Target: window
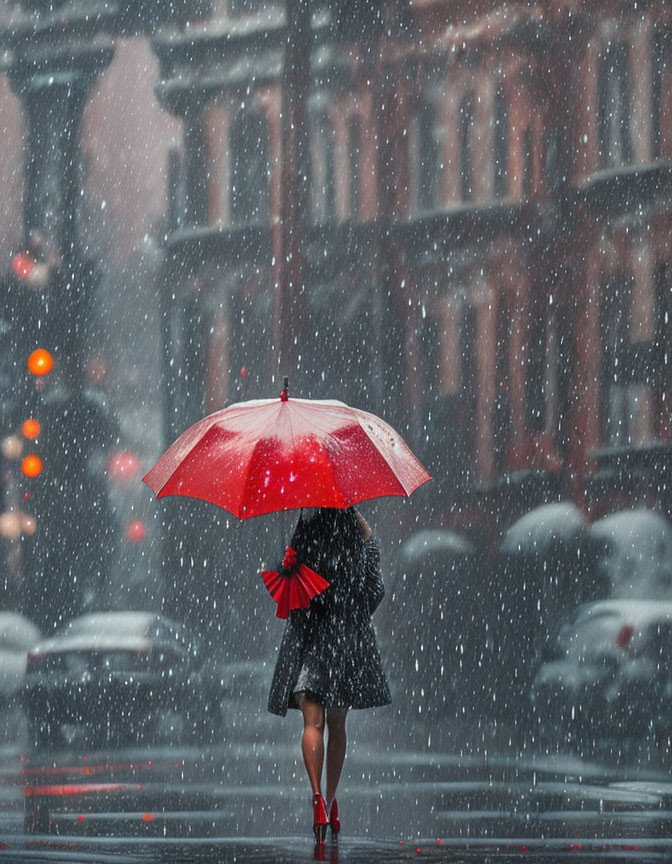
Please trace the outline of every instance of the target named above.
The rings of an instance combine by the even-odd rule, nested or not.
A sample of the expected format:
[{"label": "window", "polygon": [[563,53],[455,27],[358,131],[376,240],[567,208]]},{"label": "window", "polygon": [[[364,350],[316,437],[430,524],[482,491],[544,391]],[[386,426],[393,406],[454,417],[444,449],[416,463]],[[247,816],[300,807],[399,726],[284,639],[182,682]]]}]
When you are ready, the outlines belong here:
[{"label": "window", "polygon": [[415,209],[420,212],[430,211],[438,207],[440,192],[440,163],[441,159],[440,146],[437,134],[436,113],[434,104],[429,99],[421,99],[413,123],[413,133],[409,142],[411,161],[412,191],[415,202]]},{"label": "window", "polygon": [[496,198],[506,197],[508,190],[508,165],[509,131],[508,108],[503,90],[498,89],[495,95],[494,108],[494,194]]},{"label": "window", "polygon": [[495,399],[493,409],[493,434],[495,465],[498,475],[506,471],[508,451],[511,435],[510,357],[511,304],[506,291],[502,291],[498,301],[496,323],[495,389]]},{"label": "window", "polygon": [[268,128],[266,118],[259,112],[242,110],[237,114],[232,127],[230,140],[231,166],[230,201],[231,223],[235,226],[255,224],[267,224],[269,220],[269,181],[270,169]]},{"label": "window", "polygon": [[348,128],[349,150],[349,159],[350,218],[354,221],[358,221],[360,214],[361,186],[361,147],[362,139],[360,117],[354,116],[350,118]]},{"label": "window", "polygon": [[672,82],[672,46],[669,42],[672,38],[672,28],[667,28],[655,35],[653,49],[652,107],[652,154],[654,159],[659,159],[668,154],[670,149],[666,146],[666,119],[672,106],[669,95]]},{"label": "window", "polygon": [[657,416],[661,417],[669,412],[669,402],[672,397],[672,290],[669,264],[659,262],[655,271],[655,344],[654,356],[652,365],[657,374],[656,391],[658,407]]},{"label": "window", "polygon": [[461,322],[459,333],[461,370],[457,411],[457,422],[459,430],[458,452],[463,463],[471,467],[474,459],[476,415],[478,387],[477,346],[477,317],[476,308],[465,302],[462,307]]},{"label": "window", "polygon": [[[550,190],[557,191],[567,182],[568,175],[567,154],[567,148],[564,148],[562,143],[565,137],[557,126],[553,126],[545,132],[544,171],[545,180]],[[525,149],[523,160],[525,168]],[[525,186],[525,178],[523,178],[523,186]]]},{"label": "window", "polygon": [[629,336],[629,326],[632,290],[632,279],[620,273],[603,286],[601,294],[600,309],[600,332],[602,340],[600,379],[600,421],[603,444],[611,446],[630,444],[631,411],[628,388],[630,367]]},{"label": "window", "polygon": [[468,93],[464,97],[460,106],[459,129],[461,172],[460,180],[462,201],[471,201],[473,197],[473,146],[475,111],[473,93]]},{"label": "window", "polygon": [[335,178],[335,134],[326,112],[321,112],[316,116],[313,128],[311,162],[311,191],[313,218],[318,224],[334,221],[336,217]]},{"label": "window", "polygon": [[202,348],[208,344],[210,324],[197,297],[192,299],[186,306],[183,321],[183,354],[182,376],[183,418],[186,424],[194,422],[203,414],[205,394],[204,388],[206,376],[206,352]]},{"label": "window", "polygon": [[530,429],[536,432],[541,432],[545,428],[546,422],[547,345],[548,338],[547,323],[547,305],[544,298],[535,297],[531,304],[530,333],[530,342],[528,358],[528,368],[526,382],[526,395],[528,422]]},{"label": "window", "polygon": [[550,335],[552,339],[552,355],[549,359],[553,374],[552,384],[555,391],[553,403],[555,427],[555,439],[559,452],[566,458],[572,440],[571,413],[573,376],[573,345],[575,325],[574,321],[576,312],[575,308],[571,301],[564,300],[559,303],[554,301],[550,324]]},{"label": "window", "polygon": [[632,152],[630,132],[630,94],[628,46],[624,43],[609,46],[600,58],[598,73],[598,163],[600,170],[628,165],[632,160]]},{"label": "window", "polygon": [[527,127],[523,132],[522,141],[522,189],[524,198],[528,199],[532,196],[534,189],[534,173],[533,150],[533,139],[531,127]]},{"label": "window", "polygon": [[444,408],[445,403],[440,389],[441,377],[441,357],[442,335],[441,322],[431,308],[426,308],[423,303],[422,317],[417,333],[418,344],[422,359],[422,376],[424,400],[422,416],[423,427],[421,431],[422,452],[426,461],[430,464],[440,464],[445,451],[446,418]]}]

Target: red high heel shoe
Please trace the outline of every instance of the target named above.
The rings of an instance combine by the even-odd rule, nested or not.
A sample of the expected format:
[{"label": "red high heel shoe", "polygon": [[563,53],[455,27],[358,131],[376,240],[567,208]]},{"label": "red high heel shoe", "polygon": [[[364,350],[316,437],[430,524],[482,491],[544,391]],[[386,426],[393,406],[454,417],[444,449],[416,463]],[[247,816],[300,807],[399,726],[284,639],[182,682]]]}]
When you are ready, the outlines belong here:
[{"label": "red high heel shoe", "polygon": [[339,817],[337,801],[338,800],[334,799],[331,806],[329,818],[329,823],[332,833],[338,833],[341,827]]},{"label": "red high heel shoe", "polygon": [[319,793],[314,793],[313,798],[314,817],[313,820],[313,828],[317,842],[324,842],[326,835],[326,831],[328,820],[326,805],[323,796]]}]

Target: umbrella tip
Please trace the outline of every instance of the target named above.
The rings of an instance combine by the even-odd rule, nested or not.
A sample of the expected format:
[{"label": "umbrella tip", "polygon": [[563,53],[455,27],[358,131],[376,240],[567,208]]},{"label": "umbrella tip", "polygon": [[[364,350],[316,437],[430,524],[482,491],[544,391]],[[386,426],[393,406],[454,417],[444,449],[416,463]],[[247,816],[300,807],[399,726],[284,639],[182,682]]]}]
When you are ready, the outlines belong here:
[{"label": "umbrella tip", "polygon": [[283,377],[283,389],[280,395],[281,401],[288,401],[288,376]]}]

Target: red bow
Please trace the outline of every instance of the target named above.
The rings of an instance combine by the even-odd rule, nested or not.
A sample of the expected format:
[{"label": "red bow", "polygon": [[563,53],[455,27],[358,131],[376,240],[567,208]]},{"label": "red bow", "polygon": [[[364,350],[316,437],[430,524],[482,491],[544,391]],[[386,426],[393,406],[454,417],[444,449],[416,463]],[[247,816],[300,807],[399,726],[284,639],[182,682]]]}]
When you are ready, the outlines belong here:
[{"label": "red bow", "polygon": [[314,571],[298,561],[296,551],[288,546],[282,561],[282,569],[287,572],[281,573],[274,571],[262,571],[263,581],[272,597],[278,605],[276,616],[280,618],[287,618],[292,609],[309,609],[311,599],[315,596],[320,594],[328,587],[330,583]]}]

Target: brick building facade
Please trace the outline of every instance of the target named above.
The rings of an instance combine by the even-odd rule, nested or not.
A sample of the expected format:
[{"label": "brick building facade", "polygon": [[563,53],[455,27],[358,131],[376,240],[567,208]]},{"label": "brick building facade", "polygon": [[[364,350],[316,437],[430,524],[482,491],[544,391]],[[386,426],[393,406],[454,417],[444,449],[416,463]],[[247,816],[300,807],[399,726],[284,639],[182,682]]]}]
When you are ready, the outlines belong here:
[{"label": "brick building facade", "polygon": [[[338,396],[377,410],[401,424],[436,476],[434,519],[493,539],[524,510],[551,497],[569,496],[595,516],[640,501],[668,509],[670,196],[672,132],[669,98],[671,11],[661,2],[640,8],[624,2],[472,3],[418,2],[411,27],[394,38],[335,40],[327,12],[314,14],[308,111],[309,213],[305,214],[306,287],[294,320],[300,355],[292,376],[301,394]],[[168,270],[174,296],[167,308],[173,364],[171,436],[195,417],[232,399],[271,393],[273,292],[271,258],[281,209],[282,3],[222,3],[196,37],[157,40],[163,103],[185,119],[185,143],[175,228],[168,245]]]},{"label": "brick building facade", "polygon": [[[283,61],[286,43],[285,4],[271,0],[217,0],[207,21],[155,28],[151,44],[159,65],[156,95],[172,118],[153,112],[151,129],[166,132],[157,161],[110,181],[118,151],[94,132],[107,100],[129,85],[113,61],[87,108],[92,177],[119,217],[108,220],[118,260],[132,241],[123,206],[133,196],[140,227],[157,184],[169,178],[168,224],[160,296],[164,348],[165,438],[169,442],[193,420],[234,400],[270,395],[286,371],[297,395],[340,398],[382,414],[403,430],[437,480],[417,505],[425,522],[461,528],[495,549],[502,530],[536,504],[566,496],[594,516],[639,502],[671,512],[669,489],[671,298],[672,10],[662,0],[639,4],[613,0],[546,0],[522,2],[415,0],[409,17],[396,2],[385,3],[386,29],[358,21],[348,30],[334,21],[333,4],[313,4],[303,164],[306,178],[299,221],[305,283],[278,307],[277,255],[282,252],[283,176]],[[182,534],[168,562],[203,556],[203,518],[190,541]],[[276,369],[279,327],[294,347],[291,368]],[[16,185],[6,185],[1,194],[12,208],[18,199]],[[16,105],[4,89],[0,92],[15,128]],[[131,159],[145,135],[128,139]],[[139,59],[147,46],[125,45]],[[417,511],[405,510],[409,530]],[[140,132],[144,107],[135,114]]]}]

